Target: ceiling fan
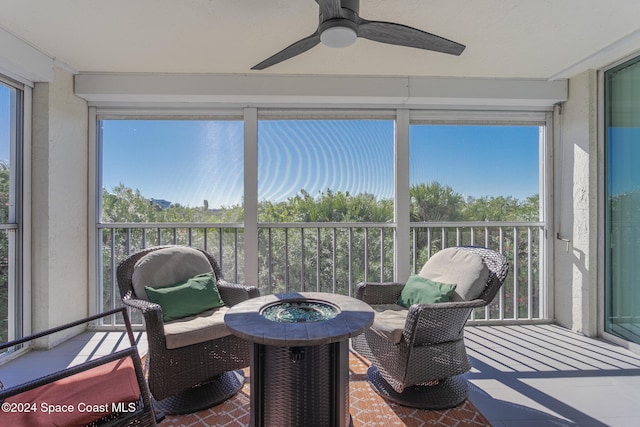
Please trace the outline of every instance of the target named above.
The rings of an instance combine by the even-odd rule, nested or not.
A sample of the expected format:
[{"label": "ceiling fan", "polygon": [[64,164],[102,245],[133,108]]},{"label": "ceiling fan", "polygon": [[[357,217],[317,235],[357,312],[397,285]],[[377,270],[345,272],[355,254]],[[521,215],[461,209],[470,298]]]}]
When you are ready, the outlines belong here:
[{"label": "ceiling fan", "polygon": [[319,25],[314,33],[292,44],[281,51],[252,67],[255,70],[261,70],[291,58],[309,50],[321,42],[329,47],[345,47],[354,43],[357,37],[365,38],[373,41],[435,51],[455,55],[460,55],[466,46],[427,32],[401,24],[378,21],[370,21],[359,17],[359,0],[315,0],[319,7]]}]

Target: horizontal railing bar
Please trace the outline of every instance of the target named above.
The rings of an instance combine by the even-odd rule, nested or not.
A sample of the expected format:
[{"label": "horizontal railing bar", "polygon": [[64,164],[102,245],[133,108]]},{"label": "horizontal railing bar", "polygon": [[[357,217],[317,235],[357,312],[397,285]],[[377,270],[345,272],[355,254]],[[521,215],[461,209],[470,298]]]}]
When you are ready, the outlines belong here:
[{"label": "horizontal railing bar", "polygon": [[[288,222],[284,223],[258,223],[259,237],[258,255],[260,260],[257,285],[266,293],[297,290],[316,290],[351,294],[355,282],[374,280],[384,281],[395,275],[392,244],[396,244],[395,235],[397,224],[393,222]],[[481,245],[494,247],[510,259],[510,275],[494,302],[483,309],[472,313],[470,321],[491,324],[498,322],[513,323],[532,321],[543,321],[544,305],[542,297],[545,285],[536,268],[536,263],[544,257],[542,238],[536,241],[533,237],[545,230],[545,222],[507,221],[440,221],[436,222],[413,222],[409,224],[410,240],[406,243],[412,247],[411,265],[415,271],[438,250],[454,245]],[[101,223],[96,226],[105,237],[104,267],[100,285],[111,288],[99,291],[107,305],[115,306],[117,302],[115,278],[116,254],[119,259],[141,245],[175,243],[202,246],[207,250],[213,250],[225,274],[238,280],[246,250],[238,237],[243,235],[244,223],[172,222],[140,223]]]},{"label": "horizontal railing bar", "polygon": [[340,229],[357,228],[396,228],[396,223],[379,223],[363,222],[359,223],[343,222],[301,222],[299,223],[258,223],[258,228],[336,228]]},{"label": "horizontal railing bar", "polygon": [[455,228],[498,227],[541,227],[545,225],[543,222],[510,221],[509,221],[458,221],[454,222],[410,222],[410,228],[447,228],[451,229]]},{"label": "horizontal railing bar", "polygon": [[[115,223],[97,223],[98,229],[119,228],[244,228],[244,223],[218,223],[196,222],[185,223],[181,222],[146,222],[142,223],[120,222]],[[542,222],[506,221],[459,221],[454,222],[411,222],[410,228],[459,228],[482,227],[540,227],[546,225]],[[301,222],[299,223],[258,223],[258,228],[392,228],[396,227],[396,223],[390,222],[381,223],[367,222]],[[4,228],[6,229],[17,228],[17,225],[7,224],[1,224],[0,229]]]},{"label": "horizontal railing bar", "polygon": [[244,224],[240,223],[214,223],[198,222],[200,223],[192,222],[188,223],[176,222],[163,222],[161,223],[153,222],[135,223],[127,222],[125,223],[98,223],[96,228],[100,229],[121,228],[127,229],[144,228],[161,228],[165,229],[184,228],[190,228],[194,229],[203,228],[209,229],[214,228],[228,228],[233,229],[240,228],[244,228]]}]

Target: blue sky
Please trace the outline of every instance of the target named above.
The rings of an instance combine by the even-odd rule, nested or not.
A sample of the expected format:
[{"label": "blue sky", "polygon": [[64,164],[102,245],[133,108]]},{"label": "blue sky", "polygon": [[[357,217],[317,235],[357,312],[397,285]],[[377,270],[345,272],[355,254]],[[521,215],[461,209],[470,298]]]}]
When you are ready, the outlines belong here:
[{"label": "blue sky", "polygon": [[116,120],[102,122],[103,142],[103,187],[110,191],[121,183],[133,189],[138,189],[146,197],[166,200],[190,206],[202,206],[205,199],[209,201],[209,207],[228,206],[241,201],[243,189],[243,122],[179,121],[160,121]]},{"label": "blue sky", "polygon": [[8,163],[9,159],[10,126],[10,89],[0,83],[0,160]]},{"label": "blue sky", "polygon": [[[198,207],[207,199],[211,208],[241,203],[243,191],[243,122],[219,121],[131,121],[113,120],[103,122],[103,186],[110,190],[121,182],[146,196]],[[291,121],[259,121],[259,141],[258,188],[260,200],[282,201],[304,189],[313,195],[325,190],[373,193],[380,198],[393,198],[393,121],[355,121],[291,120]],[[511,196],[522,198],[538,193],[538,127],[507,127],[450,126],[414,125],[410,133],[410,183],[438,181],[467,196]]]},{"label": "blue sky", "polygon": [[290,121],[260,121],[258,127],[258,184],[259,200],[283,201],[303,188],[313,195],[328,189],[354,194],[367,193],[374,194],[380,198],[393,198],[393,139],[394,125],[392,121],[351,121],[294,120]]},{"label": "blue sky", "polygon": [[513,196],[520,199],[539,193],[539,126],[468,126],[446,125],[412,125],[410,131],[410,183],[437,181],[448,185],[465,196]]}]

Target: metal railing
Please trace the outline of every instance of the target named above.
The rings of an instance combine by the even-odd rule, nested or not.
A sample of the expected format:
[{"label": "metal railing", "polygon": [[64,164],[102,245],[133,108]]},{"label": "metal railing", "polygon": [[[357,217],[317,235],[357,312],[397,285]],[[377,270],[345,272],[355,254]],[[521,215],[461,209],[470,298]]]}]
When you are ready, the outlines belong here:
[{"label": "metal railing", "polygon": [[544,319],[546,311],[546,284],[544,272],[544,222],[430,222],[428,223],[412,223],[411,233],[412,249],[412,269],[417,272],[433,253],[446,247],[466,245],[487,247],[505,255],[509,261],[509,273],[500,291],[492,303],[482,309],[475,310],[472,314],[470,321],[527,321]]},{"label": "metal railing", "polygon": [[387,223],[326,223],[280,223],[260,224],[258,245],[260,265],[259,270],[259,285],[261,292],[272,293],[299,291],[313,291],[337,293],[351,295],[357,283],[361,281],[392,281],[394,276],[393,265],[393,251],[395,236],[395,224]]},{"label": "metal railing", "polygon": [[[363,281],[386,282],[394,280],[394,255],[396,225],[392,223],[263,223],[258,225],[258,242],[246,246],[258,248],[258,286],[262,294],[301,291],[318,291],[352,295],[357,283]],[[411,272],[417,272],[431,255],[446,247],[465,245],[485,246],[505,254],[510,262],[509,274],[501,291],[491,305],[472,313],[471,321],[519,321],[544,319],[545,286],[543,270],[543,241],[544,223],[522,222],[428,222],[411,224],[410,238]],[[180,223],[113,223],[99,225],[100,250],[98,286],[101,310],[107,310],[119,306],[120,298],[117,288],[115,271],[118,263],[131,253],[146,247],[165,244],[187,245],[207,250],[217,259],[227,281],[244,282],[244,243],[243,224]],[[132,318],[137,321],[141,320],[132,312]]]}]

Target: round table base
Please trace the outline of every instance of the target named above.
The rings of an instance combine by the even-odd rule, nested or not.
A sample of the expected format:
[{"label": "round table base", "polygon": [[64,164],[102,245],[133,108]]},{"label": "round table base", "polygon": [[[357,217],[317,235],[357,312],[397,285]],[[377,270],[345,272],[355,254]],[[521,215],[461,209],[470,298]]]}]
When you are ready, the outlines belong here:
[{"label": "round table base", "polygon": [[367,370],[367,375],[369,382],[374,390],[385,399],[399,404],[405,406],[422,409],[445,409],[454,407],[460,405],[468,397],[469,387],[467,381],[460,375],[442,380],[440,380],[438,384],[429,386],[424,385],[408,387],[401,393],[396,392],[384,379],[380,374],[377,368],[372,366]]},{"label": "round table base", "polygon": [[254,343],[251,362],[251,427],[277,426],[282,427],[308,426],[329,427],[342,427],[353,426],[349,411],[349,391],[348,340],[328,344],[302,347],[288,347],[266,346]]},{"label": "round table base", "polygon": [[244,374],[242,370],[226,372],[217,377],[212,381],[196,386],[184,391],[168,397],[159,401],[154,399],[154,407],[157,413],[162,413],[172,415],[178,415],[192,413],[214,406],[228,399],[240,391],[244,383]]}]

